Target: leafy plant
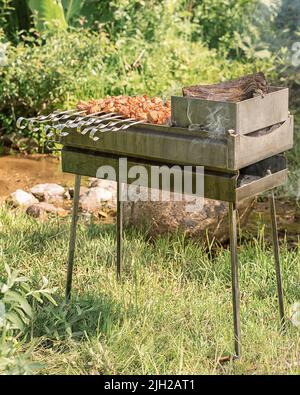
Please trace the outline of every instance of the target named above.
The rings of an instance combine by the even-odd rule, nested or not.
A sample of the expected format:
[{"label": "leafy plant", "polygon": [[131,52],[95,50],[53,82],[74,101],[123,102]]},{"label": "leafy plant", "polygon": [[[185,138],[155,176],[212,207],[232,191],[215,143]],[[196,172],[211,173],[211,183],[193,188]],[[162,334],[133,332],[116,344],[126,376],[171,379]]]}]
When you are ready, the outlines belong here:
[{"label": "leafy plant", "polygon": [[11,5],[11,0],[0,0],[0,28],[4,29],[5,28],[6,28],[8,23],[8,19],[7,19],[13,9],[13,8]]},{"label": "leafy plant", "polygon": [[196,31],[194,36],[200,36],[203,41],[211,48],[216,48],[236,56],[240,54],[241,50],[237,45],[236,39],[238,35],[246,36],[252,21],[252,14],[258,2],[257,0],[242,0],[238,1],[234,0],[228,0],[224,1],[220,0],[205,0],[200,2],[194,2],[193,19],[197,26]]},{"label": "leafy plant", "polygon": [[291,309],[292,314],[291,318],[292,324],[296,327],[300,329],[300,302],[295,302],[297,303],[294,303]]},{"label": "leafy plant", "polygon": [[30,358],[30,349],[25,349],[26,341],[30,335],[31,328],[33,323],[36,311],[36,304],[42,304],[45,298],[52,303],[56,305],[52,295],[57,289],[48,287],[48,280],[43,276],[43,284],[41,288],[37,289],[32,289],[28,278],[22,275],[16,270],[12,271],[8,265],[4,264],[7,279],[0,281],[0,294],[1,292],[0,306],[0,373],[11,374],[26,374],[41,366],[32,362]]},{"label": "leafy plant", "polygon": [[58,29],[67,29],[67,23],[65,18],[64,11],[61,0],[28,0],[28,4],[34,16],[35,23],[35,27],[40,31]]},{"label": "leafy plant", "polygon": [[62,4],[64,11],[66,22],[69,24],[73,19],[74,18],[79,17],[81,11],[86,1],[82,0],[62,0]]},{"label": "leafy plant", "polygon": [[0,0],[0,29],[2,28],[6,35],[8,39],[15,43],[17,43],[19,39],[19,33],[23,31],[29,31],[32,26],[31,15],[30,10],[27,3],[27,0]]}]

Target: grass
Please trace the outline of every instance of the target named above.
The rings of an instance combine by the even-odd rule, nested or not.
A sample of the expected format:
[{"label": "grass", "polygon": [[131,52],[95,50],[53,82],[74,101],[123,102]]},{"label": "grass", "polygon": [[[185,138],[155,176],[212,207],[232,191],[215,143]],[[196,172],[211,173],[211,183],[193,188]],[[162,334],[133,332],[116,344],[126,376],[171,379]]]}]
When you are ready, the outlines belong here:
[{"label": "grass", "polygon": [[[299,331],[289,323],[286,333],[280,334],[276,296],[276,286],[271,249],[264,241],[264,230],[258,230],[258,237],[245,243],[239,250],[240,263],[241,315],[243,357],[238,361],[222,365],[218,364],[218,358],[233,351],[232,339],[230,258],[228,249],[219,248],[212,262],[200,244],[186,240],[181,234],[170,238],[160,238],[154,243],[149,242],[145,236],[126,231],[124,269],[122,283],[117,283],[115,273],[115,230],[113,226],[79,223],[79,228],[72,303],[68,308],[63,302],[66,271],[65,265],[69,230],[69,220],[55,219],[41,223],[22,214],[3,207],[0,211],[0,272],[2,277],[5,262],[30,278],[34,285],[42,275],[47,277],[51,286],[57,286],[58,290],[55,296],[58,306],[46,302],[43,307],[36,310],[27,341],[22,347],[24,351],[30,348],[31,360],[44,364],[36,372],[43,374],[250,374],[300,373],[300,340]],[[286,307],[300,299],[300,249],[290,251],[285,243],[281,247]]]}]

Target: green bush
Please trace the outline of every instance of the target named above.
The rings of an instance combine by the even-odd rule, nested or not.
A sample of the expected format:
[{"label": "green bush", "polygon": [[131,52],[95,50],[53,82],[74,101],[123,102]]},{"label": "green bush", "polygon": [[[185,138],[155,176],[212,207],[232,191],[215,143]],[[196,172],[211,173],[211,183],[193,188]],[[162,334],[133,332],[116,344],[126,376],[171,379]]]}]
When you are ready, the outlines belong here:
[{"label": "green bush", "polygon": [[226,53],[230,53],[236,55],[240,54],[241,50],[238,45],[237,37],[246,37],[249,31],[250,26],[252,22],[252,16],[256,5],[260,2],[256,0],[203,0],[203,1],[195,3],[193,14],[194,15],[193,20],[196,25],[196,34],[211,48],[221,49]]}]

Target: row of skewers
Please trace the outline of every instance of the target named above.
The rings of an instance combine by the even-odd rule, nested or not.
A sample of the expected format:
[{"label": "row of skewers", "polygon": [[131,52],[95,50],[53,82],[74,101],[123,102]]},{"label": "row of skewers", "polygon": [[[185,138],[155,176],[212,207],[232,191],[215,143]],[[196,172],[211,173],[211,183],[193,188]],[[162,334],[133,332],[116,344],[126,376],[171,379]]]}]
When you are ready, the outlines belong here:
[{"label": "row of skewers", "polygon": [[17,121],[17,126],[20,130],[27,128],[32,131],[45,130],[47,138],[56,137],[63,137],[68,135],[74,129],[83,135],[86,135],[94,141],[100,140],[101,133],[123,131],[137,124],[150,122],[159,124],[166,123],[170,115],[170,106],[169,102],[164,104],[160,98],[154,98],[150,99],[146,96],[138,96],[134,97],[124,96],[118,96],[86,102],[79,102],[76,110],[56,111],[50,114],[31,118],[26,118],[20,117]]},{"label": "row of skewers", "polygon": [[31,118],[26,118],[20,117],[17,121],[17,128],[22,130],[26,128],[32,131],[45,130],[47,138],[56,137],[65,137],[73,130],[75,130],[83,135],[86,135],[94,141],[98,141],[101,136],[96,133],[115,132],[124,131],[130,127],[144,122],[144,121],[131,118],[125,118],[121,115],[116,113],[109,113],[99,112],[86,115],[84,111],[69,110],[67,111],[56,111],[50,114]]}]

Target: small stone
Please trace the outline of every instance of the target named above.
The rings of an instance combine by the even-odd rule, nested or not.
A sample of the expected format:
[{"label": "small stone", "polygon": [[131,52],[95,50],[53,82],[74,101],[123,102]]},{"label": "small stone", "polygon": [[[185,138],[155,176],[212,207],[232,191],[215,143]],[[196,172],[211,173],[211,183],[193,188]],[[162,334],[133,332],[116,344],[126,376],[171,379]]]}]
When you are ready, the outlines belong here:
[{"label": "small stone", "polygon": [[[94,177],[89,177],[89,187],[91,187],[98,186],[96,184],[99,179]],[[92,184],[96,183],[95,184],[95,185]]]},{"label": "small stone", "polygon": [[70,200],[71,199],[71,195],[70,195],[69,191],[66,191],[63,196],[64,198],[65,199]]},{"label": "small stone", "polygon": [[38,184],[33,187],[30,191],[39,201],[54,202],[62,200],[64,196],[65,190],[63,187],[57,184],[53,183],[47,183],[43,184]]},{"label": "small stone", "polygon": [[103,188],[111,192],[112,192],[114,198],[116,198],[117,190],[117,183],[116,181],[108,180],[104,179],[90,178],[90,182],[89,185],[91,188],[98,187]]},{"label": "small stone", "polygon": [[99,218],[100,217],[107,218],[108,216],[108,214],[102,210],[101,209],[98,213]]},{"label": "small stone", "polygon": [[[88,192],[90,188],[83,186],[80,187],[80,191],[79,195],[82,196]],[[67,192],[70,196],[70,198],[73,198],[74,194],[74,188],[72,187],[70,187]]]},{"label": "small stone", "polygon": [[109,191],[103,188],[98,187],[94,187],[87,190],[89,191],[82,196],[81,195],[80,202],[83,211],[93,211],[97,209],[101,206],[101,203],[107,201],[112,200],[112,192]]},{"label": "small stone", "polygon": [[12,200],[13,205],[17,207],[20,206],[26,207],[39,202],[38,201],[31,193],[29,193],[24,191],[20,189],[18,189],[10,195]]},{"label": "small stone", "polygon": [[32,205],[27,208],[26,213],[27,214],[35,218],[37,218],[44,217],[46,214],[53,213],[63,217],[67,215],[68,213],[67,211],[61,208],[58,208],[51,204],[44,202],[39,202],[37,203]]}]

